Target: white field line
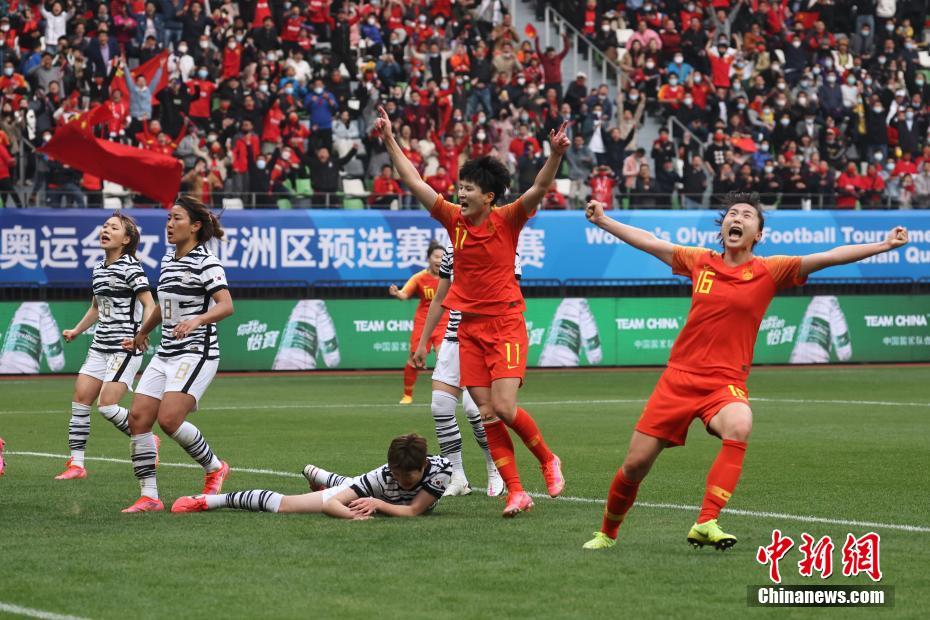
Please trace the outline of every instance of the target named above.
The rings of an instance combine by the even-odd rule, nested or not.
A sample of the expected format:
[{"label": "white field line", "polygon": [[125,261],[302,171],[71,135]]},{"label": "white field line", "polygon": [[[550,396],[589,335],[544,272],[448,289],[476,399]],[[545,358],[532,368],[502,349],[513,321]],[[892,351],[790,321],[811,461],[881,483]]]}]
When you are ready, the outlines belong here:
[{"label": "white field line", "polygon": [[[402,405],[390,403],[288,403],[284,404],[248,405],[218,405],[205,407],[200,411],[242,411],[285,410],[367,409],[375,408],[384,409],[416,409],[417,405]],[[781,404],[807,404],[805,403],[863,406],[904,407],[930,408],[930,402],[888,401],[822,399],[796,399],[753,397],[750,402],[759,402]],[[611,399],[527,401],[520,401],[520,405],[529,407],[571,405],[637,404],[646,402],[645,398],[638,399]],[[63,414],[68,413],[66,408],[50,410],[24,410],[0,411],[0,415]],[[427,403],[420,403],[424,408]]]},{"label": "white field line", "polygon": [[[816,523],[866,528],[896,530],[909,532],[930,533],[930,526],[885,523],[782,513],[724,508],[727,515],[795,521],[803,523]],[[233,467],[231,471],[290,478],[303,478],[302,474],[298,473],[255,468]],[[636,506],[647,508],[695,512],[699,510],[698,506],[681,504],[646,502],[636,502]],[[7,451],[6,454],[14,456],[28,456],[66,460],[68,455],[25,451]],[[561,496],[556,501],[601,505],[605,501],[601,499],[568,496]],[[131,460],[103,457],[85,457],[85,460],[131,465]],[[201,469],[199,465],[192,463],[172,463],[160,462],[159,467],[171,467]],[[540,493],[530,493],[532,497],[549,499],[548,495]],[[481,487],[472,487],[477,490],[486,491]]]},{"label": "white field line", "polygon": [[76,616],[59,614],[31,608],[24,607],[7,603],[0,602],[0,612],[46,620],[86,620]]}]

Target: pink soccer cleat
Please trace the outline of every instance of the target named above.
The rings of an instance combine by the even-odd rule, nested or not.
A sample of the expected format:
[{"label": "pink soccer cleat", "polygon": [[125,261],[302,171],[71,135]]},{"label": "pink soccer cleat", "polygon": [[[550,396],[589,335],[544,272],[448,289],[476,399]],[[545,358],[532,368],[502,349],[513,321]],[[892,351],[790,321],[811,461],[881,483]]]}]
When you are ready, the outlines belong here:
[{"label": "pink soccer cleat", "polygon": [[205,498],[202,494],[198,496],[186,496],[178,498],[171,507],[171,513],[182,513],[206,511],[208,508]]},{"label": "pink soccer cleat", "polygon": [[54,478],[56,480],[63,480],[82,479],[87,477],[86,470],[84,467],[77,466],[72,464],[72,460],[70,457],[66,464],[66,469]]},{"label": "pink soccer cleat", "polygon": [[142,496],[127,508],[120,512],[125,513],[156,512],[165,510],[163,504],[160,500]]},{"label": "pink soccer cleat", "polygon": [[213,495],[221,492],[224,481],[228,477],[230,470],[229,466],[225,461],[221,461],[221,468],[213,472],[205,474],[205,481],[202,493],[204,495]]},{"label": "pink soccer cleat", "polygon": [[554,455],[546,464],[541,467],[543,475],[549,495],[554,498],[560,495],[564,489],[565,483],[564,477],[561,470],[561,462],[558,456]]},{"label": "pink soccer cleat", "polygon": [[534,505],[532,498],[525,491],[520,491],[509,495],[503,514],[503,518],[512,518],[522,512],[528,512]]}]

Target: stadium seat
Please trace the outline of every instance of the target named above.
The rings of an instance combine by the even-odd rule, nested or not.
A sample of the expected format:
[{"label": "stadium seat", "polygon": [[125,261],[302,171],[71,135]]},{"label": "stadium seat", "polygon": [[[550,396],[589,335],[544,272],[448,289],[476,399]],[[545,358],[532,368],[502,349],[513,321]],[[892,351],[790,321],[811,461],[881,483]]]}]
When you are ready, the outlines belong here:
[{"label": "stadium seat", "polygon": [[223,209],[240,210],[244,208],[243,200],[239,198],[223,198],[222,205]]},{"label": "stadium seat", "polygon": [[365,204],[363,200],[359,198],[352,197],[346,196],[343,201],[343,208],[346,210],[361,210],[365,209]]},{"label": "stadium seat", "polygon": [[561,179],[556,179],[555,182],[556,190],[565,197],[569,197],[571,194],[571,180],[567,178],[563,178]]},{"label": "stadium seat", "polygon": [[360,179],[343,179],[343,191],[347,197],[367,197],[370,193],[365,189],[363,181]]},{"label": "stadium seat", "polygon": [[303,197],[307,197],[312,196],[313,192],[311,182],[309,178],[298,178],[296,180],[294,190],[297,195]]},{"label": "stadium seat", "polygon": [[286,198],[279,198],[276,203],[278,208],[286,210],[292,209],[292,205],[290,200]]},{"label": "stadium seat", "polygon": [[122,200],[117,197],[108,196],[103,198],[103,208],[108,209],[116,210],[122,208]]}]

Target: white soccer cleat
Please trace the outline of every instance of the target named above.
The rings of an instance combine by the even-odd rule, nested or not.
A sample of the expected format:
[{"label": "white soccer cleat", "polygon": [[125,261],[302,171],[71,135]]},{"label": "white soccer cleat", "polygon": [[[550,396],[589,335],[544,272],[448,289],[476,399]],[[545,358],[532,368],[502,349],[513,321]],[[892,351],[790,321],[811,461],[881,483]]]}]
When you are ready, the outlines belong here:
[{"label": "white soccer cleat", "polygon": [[497,469],[493,468],[488,471],[487,495],[491,497],[496,497],[504,494],[506,490],[506,486]]},{"label": "white soccer cleat", "polygon": [[443,495],[444,497],[449,496],[463,496],[471,493],[471,488],[467,480],[464,476],[453,476],[449,485]]}]

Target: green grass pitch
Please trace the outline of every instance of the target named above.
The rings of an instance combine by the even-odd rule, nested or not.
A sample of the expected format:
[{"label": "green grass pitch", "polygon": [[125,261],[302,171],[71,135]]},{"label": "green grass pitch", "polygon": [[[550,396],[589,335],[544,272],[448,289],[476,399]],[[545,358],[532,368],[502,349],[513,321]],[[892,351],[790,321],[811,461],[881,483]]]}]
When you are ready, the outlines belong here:
[{"label": "green grass pitch", "polygon": [[[272,515],[227,510],[201,514],[119,514],[139,493],[128,460],[128,441],[94,412],[87,456],[112,460],[89,460],[86,480],[59,482],[52,479],[63,467],[66,453],[72,379],[0,380],[0,433],[7,441],[7,473],[0,481],[0,603],[89,618],[298,618],[460,618],[775,617],[812,617],[830,610],[748,608],[746,586],[767,584],[768,569],[755,561],[756,551],[777,527],[797,542],[780,565],[786,584],[818,584],[821,579],[798,576],[800,533],[834,537],[834,585],[870,584],[868,577],[843,578],[841,548],[847,533],[880,532],[883,584],[896,588],[893,609],[832,610],[832,615],[926,618],[930,597],[930,371],[925,367],[760,368],[749,381],[756,422],[740,484],[720,522],[740,539],[732,551],[692,550],[685,540],[719,443],[694,423],[687,447],[666,451],[643,486],[614,549],[597,553],[582,551],[581,546],[599,526],[603,500],[640,410],[660,371],[531,372],[521,398],[564,463],[567,485],[564,499],[537,498],[535,510],[510,521],[500,518],[503,502],[476,491],[469,497],[443,499],[432,516],[409,520],[381,518],[365,522],[342,522],[318,515]],[[356,474],[383,463],[390,437],[416,430],[438,451],[429,410],[429,375],[421,374],[413,407],[395,405],[401,391],[400,372],[394,375],[223,376],[214,381],[193,421],[233,471],[224,490],[260,488],[289,493],[306,492],[300,470],[308,461],[342,473]],[[158,485],[167,507],[178,496],[199,492],[203,477],[186,454],[169,438],[163,441]],[[473,485],[485,485],[483,460],[461,412],[466,467]],[[541,474],[529,451],[518,445],[517,459],[529,491],[544,492]]]}]

